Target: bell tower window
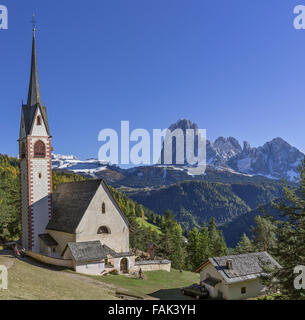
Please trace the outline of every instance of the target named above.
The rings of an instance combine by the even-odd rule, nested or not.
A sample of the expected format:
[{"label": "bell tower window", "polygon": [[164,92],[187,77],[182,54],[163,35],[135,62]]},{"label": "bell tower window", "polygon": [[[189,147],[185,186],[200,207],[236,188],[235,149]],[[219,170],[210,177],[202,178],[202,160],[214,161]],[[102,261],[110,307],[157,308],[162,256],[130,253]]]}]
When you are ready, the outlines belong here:
[{"label": "bell tower window", "polygon": [[34,158],[45,158],[46,154],[46,148],[44,143],[40,140],[38,141],[34,144]]}]

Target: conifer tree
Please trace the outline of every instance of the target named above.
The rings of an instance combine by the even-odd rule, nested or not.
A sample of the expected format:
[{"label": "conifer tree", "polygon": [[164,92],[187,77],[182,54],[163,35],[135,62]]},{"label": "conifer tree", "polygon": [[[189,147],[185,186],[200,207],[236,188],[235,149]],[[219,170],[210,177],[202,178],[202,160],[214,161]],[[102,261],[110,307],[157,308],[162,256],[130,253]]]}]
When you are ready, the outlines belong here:
[{"label": "conifer tree", "polygon": [[294,267],[301,265],[305,266],[305,158],[299,169],[300,177],[297,190],[286,185],[284,192],[284,198],[277,204],[275,206],[281,216],[287,219],[283,222],[279,223],[277,245],[271,248],[270,252],[277,260],[280,264],[282,268],[277,269],[270,272],[269,276],[263,278],[263,282],[268,285],[270,289],[276,290],[280,290],[281,294],[290,299],[305,299],[304,290],[297,290],[294,286],[294,279],[298,275],[294,274]]},{"label": "conifer tree", "polygon": [[254,248],[253,244],[246,234],[244,232],[240,240],[235,248],[234,253],[238,254],[249,253],[254,252]]},{"label": "conifer tree", "polygon": [[224,238],[223,234],[217,228],[217,226],[214,218],[212,217],[209,223],[208,229],[210,248],[210,252],[211,256],[222,256],[226,255],[228,251],[227,248]]},{"label": "conifer tree", "polygon": [[208,229],[205,225],[203,225],[200,231],[200,240],[199,238],[200,244],[200,253],[199,258],[201,262],[199,263],[202,263],[206,261],[209,257],[211,257],[210,245]]},{"label": "conifer tree", "polygon": [[254,245],[258,251],[270,251],[276,244],[276,240],[277,224],[274,218],[270,216],[265,215],[263,216],[259,216],[255,217],[255,225],[252,229],[252,231],[254,235]]},{"label": "conifer tree", "polygon": [[202,259],[202,251],[200,247],[201,243],[200,234],[197,228],[195,227],[189,232],[188,237],[188,244],[187,248],[188,258],[189,269],[193,271],[195,269],[203,262]]}]

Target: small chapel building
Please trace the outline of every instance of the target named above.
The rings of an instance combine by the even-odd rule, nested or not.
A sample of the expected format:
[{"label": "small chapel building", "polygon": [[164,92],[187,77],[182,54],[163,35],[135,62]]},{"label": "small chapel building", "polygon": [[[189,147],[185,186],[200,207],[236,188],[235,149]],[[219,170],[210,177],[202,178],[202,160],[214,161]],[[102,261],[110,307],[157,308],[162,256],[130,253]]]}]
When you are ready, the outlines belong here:
[{"label": "small chapel building", "polygon": [[[46,107],[42,105],[38,77],[36,51],[35,28],[33,28],[33,36],[30,80],[27,103],[22,105],[19,144],[22,214],[22,228],[21,243],[28,255],[43,262],[56,265],[72,267],[79,272],[91,274],[101,274],[116,270],[122,273],[136,271],[141,267],[141,263],[135,263],[135,257],[129,247],[129,222],[113,197],[105,181],[101,180],[90,180],[60,184],[53,195],[52,190],[52,162],[51,157],[52,147]],[[154,261],[150,263],[146,261],[143,268],[147,270],[162,269],[170,270],[170,261]]]}]

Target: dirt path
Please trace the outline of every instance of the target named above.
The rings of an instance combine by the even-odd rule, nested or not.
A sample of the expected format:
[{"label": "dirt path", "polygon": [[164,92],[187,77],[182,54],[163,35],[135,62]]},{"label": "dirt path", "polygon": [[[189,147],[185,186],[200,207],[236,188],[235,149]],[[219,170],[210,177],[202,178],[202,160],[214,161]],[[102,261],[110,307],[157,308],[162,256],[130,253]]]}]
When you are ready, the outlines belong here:
[{"label": "dirt path", "polygon": [[0,264],[5,265],[7,269],[11,268],[14,264],[14,262],[16,258],[12,255],[12,251],[10,250],[4,249],[0,251]]}]

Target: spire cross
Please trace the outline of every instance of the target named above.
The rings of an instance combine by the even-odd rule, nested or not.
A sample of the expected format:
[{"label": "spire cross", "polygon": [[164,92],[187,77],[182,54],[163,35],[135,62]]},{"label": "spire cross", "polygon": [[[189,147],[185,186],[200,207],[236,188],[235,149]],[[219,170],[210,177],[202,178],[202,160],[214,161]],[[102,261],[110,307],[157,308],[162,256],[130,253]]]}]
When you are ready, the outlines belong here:
[{"label": "spire cross", "polygon": [[32,15],[32,20],[30,22],[32,23],[33,27],[33,33],[36,29],[36,24],[37,22],[35,18],[35,14]]}]

